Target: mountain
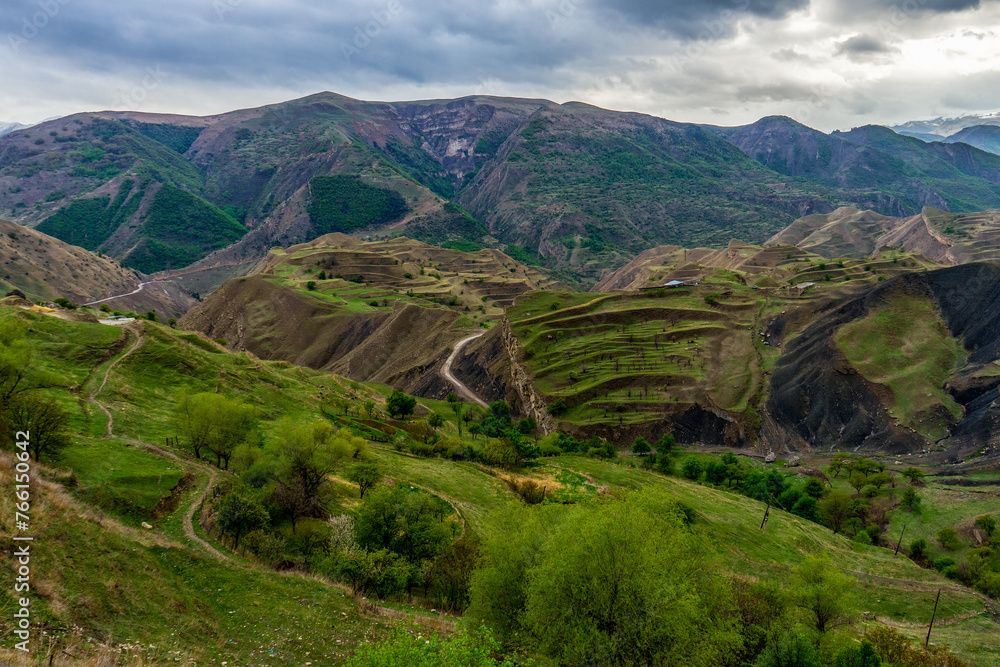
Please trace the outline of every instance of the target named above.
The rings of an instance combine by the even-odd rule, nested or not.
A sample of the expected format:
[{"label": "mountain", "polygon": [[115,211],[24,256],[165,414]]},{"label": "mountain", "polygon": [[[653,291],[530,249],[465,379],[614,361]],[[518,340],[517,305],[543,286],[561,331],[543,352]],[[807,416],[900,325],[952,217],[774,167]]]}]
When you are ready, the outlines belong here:
[{"label": "mountain", "polygon": [[953,118],[943,118],[921,121],[912,121],[890,127],[899,134],[904,134],[912,136],[922,135],[934,135],[940,137],[949,137],[964,129],[975,126],[988,125],[1000,126],[1000,112],[990,113],[991,114],[969,115]]},{"label": "mountain", "polygon": [[[9,221],[0,218],[0,296],[14,289],[21,290],[30,301],[40,300],[50,301],[61,296],[79,304],[135,291],[140,283],[149,280],[146,276],[104,255],[95,253]],[[142,313],[155,309],[164,319],[172,316],[179,317],[196,302],[190,295],[171,281],[146,285],[140,292],[106,302],[109,306],[122,311],[131,310]]]},{"label": "mountain", "polygon": [[961,142],[991,153],[1000,154],[1000,126],[990,125],[979,125],[966,128],[942,140],[946,143],[956,143]]},{"label": "mountain", "polygon": [[711,128],[760,163],[787,176],[807,179],[836,190],[840,200],[862,209],[872,209],[884,215],[902,216],[915,214],[925,205],[961,212],[968,212],[1000,206],[1000,157],[963,144],[930,144],[911,137],[905,137],[883,127],[869,126],[827,135],[784,117],[768,117],[748,126],[732,128]]},{"label": "mountain", "polygon": [[7,134],[30,126],[14,122],[6,122],[0,121],[0,135]]}]

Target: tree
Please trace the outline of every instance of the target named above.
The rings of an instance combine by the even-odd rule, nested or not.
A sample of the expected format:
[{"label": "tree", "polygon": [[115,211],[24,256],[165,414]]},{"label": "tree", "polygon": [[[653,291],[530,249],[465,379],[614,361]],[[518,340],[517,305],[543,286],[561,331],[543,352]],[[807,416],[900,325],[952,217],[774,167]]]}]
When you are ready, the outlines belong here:
[{"label": "tree", "polygon": [[30,371],[33,357],[33,350],[27,338],[27,326],[22,322],[16,319],[5,319],[0,322],[0,411],[16,393],[27,389],[26,379]]},{"label": "tree", "polygon": [[174,415],[175,423],[181,431],[189,446],[197,458],[201,459],[203,450],[207,449],[216,456],[216,466],[228,470],[229,461],[237,447],[247,442],[256,434],[259,418],[255,408],[236,399],[212,392],[204,392],[195,395],[185,394],[178,403]]},{"label": "tree", "polygon": [[657,454],[667,456],[671,455],[672,451],[676,444],[676,440],[674,434],[666,433],[659,438],[654,445]]},{"label": "tree", "polygon": [[275,477],[279,486],[275,491],[275,499],[292,521],[294,532],[297,519],[306,516],[315,516],[324,514],[322,493],[328,484],[328,476],[348,461],[366,461],[370,458],[365,441],[344,429],[335,432],[329,422],[317,420],[311,423],[301,424],[285,419],[279,427],[280,439],[268,450],[275,463]]},{"label": "tree", "polygon": [[914,487],[910,486],[904,489],[902,494],[901,501],[902,507],[911,512],[919,512],[921,507],[921,497]]},{"label": "tree", "polygon": [[912,485],[922,481],[925,476],[925,473],[919,469],[911,466],[906,468],[902,471],[902,475],[908,479]]},{"label": "tree", "polygon": [[376,404],[374,400],[368,399],[363,402],[362,406],[370,418],[374,417],[376,409]]},{"label": "tree", "polygon": [[825,490],[821,481],[815,477],[809,477],[807,480],[803,488],[803,493],[817,499],[823,496]]},{"label": "tree", "polygon": [[754,663],[754,667],[823,667],[823,663],[815,649],[804,635],[790,630],[786,630],[772,639]]},{"label": "tree", "polygon": [[997,521],[992,515],[982,515],[975,520],[974,525],[980,528],[985,535],[986,539],[988,539],[992,537],[997,528]]},{"label": "tree", "polygon": [[529,512],[508,509],[484,544],[482,566],[473,574],[467,618],[485,621],[501,636],[531,642],[528,651],[544,655],[554,664],[657,665],[722,665],[740,641],[730,629],[731,593],[724,579],[711,573],[711,546],[687,529],[679,505],[662,491],[640,491],[620,499],[612,499],[592,507],[575,506],[553,510],[541,505]]},{"label": "tree", "polygon": [[[455,414],[459,437],[462,435],[462,430],[463,412],[465,408],[465,404],[456,400],[454,401],[449,401],[451,408]],[[449,396],[454,396],[454,394],[449,394]]]},{"label": "tree", "polygon": [[5,407],[5,414],[1,415],[0,423],[6,420],[5,436],[20,431],[29,433],[27,450],[36,462],[43,456],[49,460],[56,460],[61,456],[61,452],[71,443],[68,432],[69,414],[58,405],[54,398],[46,398],[33,390],[15,395]]},{"label": "tree", "polygon": [[432,412],[428,418],[427,422],[429,426],[435,429],[441,428],[445,422],[444,418],[437,412]]},{"label": "tree", "polygon": [[817,512],[820,519],[836,533],[840,532],[851,513],[851,499],[849,495],[843,491],[835,490],[830,493],[824,498],[818,502]]},{"label": "tree", "polygon": [[839,652],[836,656],[833,663],[833,667],[881,667],[882,662],[874,646],[868,639],[864,639],[860,645],[846,648]]},{"label": "tree", "polygon": [[818,517],[817,505],[817,501],[813,496],[804,494],[800,498],[791,508],[791,512],[796,515],[811,521],[817,521]]},{"label": "tree", "polygon": [[682,474],[688,479],[694,481],[699,479],[703,471],[703,467],[700,461],[696,457],[690,456],[682,463]]},{"label": "tree", "polygon": [[948,550],[954,550],[961,547],[961,541],[957,532],[953,527],[944,527],[939,530],[937,534],[937,538],[942,547]]},{"label": "tree", "polygon": [[849,621],[855,614],[855,600],[853,592],[854,581],[838,570],[825,553],[818,556],[807,557],[796,569],[793,576],[793,587],[796,604],[807,612],[814,627],[822,633],[841,623]]},{"label": "tree", "polygon": [[413,414],[416,404],[416,399],[397,390],[392,392],[386,403],[386,408],[390,415],[397,419],[405,419],[406,416]]},{"label": "tree", "polygon": [[521,435],[528,436],[534,434],[538,426],[536,420],[530,417],[519,419],[517,426],[517,430]]},{"label": "tree", "polygon": [[642,437],[640,436],[636,438],[632,447],[632,453],[639,455],[645,455],[649,454],[652,448],[648,442]]},{"label": "tree", "polygon": [[435,558],[452,536],[451,524],[445,520],[445,506],[426,493],[417,491],[411,492],[408,487],[400,485],[395,487],[380,486],[371,490],[358,509],[355,525],[355,538],[358,545],[371,551],[386,549],[403,557],[412,563]]},{"label": "tree", "polygon": [[267,512],[260,503],[253,499],[245,489],[237,488],[226,495],[218,504],[217,522],[223,533],[235,536],[234,550],[238,549],[240,537],[249,532],[265,527],[269,520]]},{"label": "tree", "polygon": [[360,462],[353,465],[348,474],[348,479],[359,485],[360,498],[363,499],[366,491],[381,481],[383,477],[382,471],[378,464],[373,462]]},{"label": "tree", "polygon": [[867,484],[868,476],[861,472],[852,472],[848,480],[849,484],[860,494],[861,489]]},{"label": "tree", "polygon": [[439,667],[513,667],[513,662],[496,659],[492,656],[499,653],[500,646],[485,627],[441,636],[433,633],[424,639],[425,630],[416,625],[412,631],[408,631],[402,624],[392,630],[388,638],[378,641],[363,644],[354,656],[345,663],[345,667],[384,667],[388,666]]},{"label": "tree", "polygon": [[850,472],[851,468],[852,457],[850,455],[843,453],[836,453],[828,466],[828,470],[834,474],[834,478],[837,478],[842,470],[846,469]]}]

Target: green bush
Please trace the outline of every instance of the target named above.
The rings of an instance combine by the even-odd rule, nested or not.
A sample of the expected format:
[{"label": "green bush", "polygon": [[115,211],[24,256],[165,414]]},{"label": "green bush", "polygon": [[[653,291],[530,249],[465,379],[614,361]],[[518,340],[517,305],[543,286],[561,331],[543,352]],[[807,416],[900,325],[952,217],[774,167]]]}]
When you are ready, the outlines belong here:
[{"label": "green bush", "polygon": [[938,531],[937,538],[942,547],[949,550],[954,550],[961,547],[961,541],[957,532],[954,528],[948,527],[944,527]]},{"label": "green bush", "polygon": [[692,481],[696,481],[700,478],[703,471],[703,467],[700,461],[694,457],[688,457],[683,463],[681,469],[683,476]]}]

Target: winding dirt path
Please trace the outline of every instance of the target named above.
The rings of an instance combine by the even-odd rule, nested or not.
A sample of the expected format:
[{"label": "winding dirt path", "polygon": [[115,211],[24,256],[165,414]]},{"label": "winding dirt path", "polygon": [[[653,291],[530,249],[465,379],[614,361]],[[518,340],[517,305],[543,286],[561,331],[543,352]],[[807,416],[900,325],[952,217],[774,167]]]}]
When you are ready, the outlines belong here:
[{"label": "winding dirt path", "polygon": [[136,294],[142,291],[146,285],[156,282],[164,282],[157,280],[149,281],[140,282],[137,288],[131,292],[115,295],[94,301],[88,302],[81,305],[94,305],[106,302],[111,300]]},{"label": "winding dirt path", "polygon": [[145,340],[142,334],[141,327],[128,327],[122,330],[125,335],[133,334],[137,338],[130,347],[121,355],[110,363],[106,371],[99,387],[92,393],[88,395],[87,400],[95,404],[107,415],[108,419],[106,430],[106,437],[114,437],[113,428],[113,414],[104,404],[97,400],[97,396],[102,392],[114,367],[136,351],[143,345]]},{"label": "winding dirt path", "polygon": [[485,332],[481,332],[465,338],[456,343],[453,350],[442,367],[441,374],[444,378],[454,385],[457,390],[459,396],[471,402],[473,402],[485,408],[489,407],[487,403],[476,394],[463,383],[455,377],[452,371],[453,364],[458,355],[465,346],[472,341],[484,335]]}]

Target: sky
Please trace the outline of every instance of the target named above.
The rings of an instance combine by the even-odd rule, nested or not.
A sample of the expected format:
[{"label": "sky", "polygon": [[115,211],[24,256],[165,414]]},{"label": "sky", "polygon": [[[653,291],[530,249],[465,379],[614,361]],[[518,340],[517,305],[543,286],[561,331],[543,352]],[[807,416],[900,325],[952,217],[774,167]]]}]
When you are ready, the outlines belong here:
[{"label": "sky", "polygon": [[361,99],[398,101],[482,94],[581,101],[612,109],[643,112],[679,121],[741,126],[771,114],[787,115],[822,131],[1000,111],[1000,0],[354,0],[5,0],[0,7],[0,121],[35,122],[76,112],[112,109],[205,115],[284,101],[326,90]]}]

